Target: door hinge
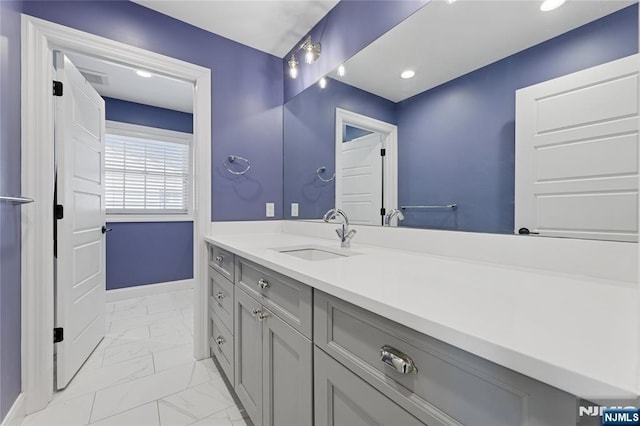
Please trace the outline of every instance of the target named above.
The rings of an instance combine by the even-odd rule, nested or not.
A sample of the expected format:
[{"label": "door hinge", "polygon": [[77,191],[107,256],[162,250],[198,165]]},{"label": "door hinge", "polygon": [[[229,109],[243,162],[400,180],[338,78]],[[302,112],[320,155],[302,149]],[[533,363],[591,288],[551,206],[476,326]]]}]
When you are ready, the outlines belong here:
[{"label": "door hinge", "polygon": [[386,215],[386,211],[385,208],[381,208],[380,210],[380,214],[381,216],[385,216]]},{"label": "door hinge", "polygon": [[53,335],[54,339],[54,343],[58,343],[63,341],[64,339],[64,329],[61,327],[57,327],[59,328],[54,328],[54,332]]},{"label": "door hinge", "polygon": [[64,218],[64,210],[63,205],[57,204],[56,203],[54,210],[54,215],[55,219],[60,220]]},{"label": "door hinge", "polygon": [[59,81],[55,81],[54,79],[53,84],[53,95],[56,96],[63,96],[63,83]]},{"label": "door hinge", "polygon": [[385,148],[381,148],[380,150],[380,154],[382,157],[386,156],[386,150]]}]

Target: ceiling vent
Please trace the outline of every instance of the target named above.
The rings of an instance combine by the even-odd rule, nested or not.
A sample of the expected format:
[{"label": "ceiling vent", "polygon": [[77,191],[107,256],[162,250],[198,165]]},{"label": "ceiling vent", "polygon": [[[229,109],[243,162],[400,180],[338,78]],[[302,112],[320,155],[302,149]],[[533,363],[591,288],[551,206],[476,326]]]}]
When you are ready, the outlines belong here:
[{"label": "ceiling vent", "polygon": [[81,68],[77,68],[81,73],[90,84],[108,85],[108,78],[106,74],[99,72]]}]

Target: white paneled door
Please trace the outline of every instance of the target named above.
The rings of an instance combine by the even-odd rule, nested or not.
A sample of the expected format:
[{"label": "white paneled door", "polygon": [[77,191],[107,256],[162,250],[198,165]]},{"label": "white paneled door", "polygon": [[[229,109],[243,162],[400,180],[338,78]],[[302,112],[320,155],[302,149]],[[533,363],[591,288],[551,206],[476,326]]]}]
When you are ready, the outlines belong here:
[{"label": "white paneled door", "polygon": [[63,218],[57,220],[57,248],[55,302],[55,327],[64,329],[63,341],[56,343],[56,387],[60,389],[66,386],[105,335],[105,227],[104,182],[103,161],[105,133],[105,110],[104,101],[64,54],[56,52],[55,57],[57,80],[63,83],[63,95],[55,98],[55,129],[57,184],[57,204],[63,206]]},{"label": "white paneled door", "polygon": [[639,99],[638,54],[519,90],[516,95],[516,152],[515,231],[525,228],[540,235],[624,241],[637,241],[638,225],[638,161]]},{"label": "white paneled door", "polygon": [[378,225],[382,224],[381,208],[383,207],[383,175],[381,150],[383,146],[381,133],[373,133],[342,144],[342,156],[341,160],[342,178],[341,191],[338,206],[343,209],[353,224]]}]

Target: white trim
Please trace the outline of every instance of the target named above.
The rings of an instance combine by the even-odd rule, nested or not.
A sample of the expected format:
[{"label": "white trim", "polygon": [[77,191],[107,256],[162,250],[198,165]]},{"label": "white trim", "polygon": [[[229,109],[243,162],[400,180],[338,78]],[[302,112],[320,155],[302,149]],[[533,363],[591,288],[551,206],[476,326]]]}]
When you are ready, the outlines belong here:
[{"label": "white trim", "polygon": [[156,222],[191,222],[195,219],[192,214],[175,214],[171,215],[163,214],[152,215],[126,214],[106,214],[106,221],[109,223],[133,223]]},{"label": "white trim", "polygon": [[[339,198],[342,188],[342,162],[341,158],[342,148],[342,133],[345,124],[356,126],[368,130],[385,134],[384,145],[386,152],[384,163],[384,207],[387,211],[398,208],[397,177],[397,162],[398,158],[397,151],[397,143],[398,133],[397,126],[392,124],[363,115],[349,111],[336,107],[335,150],[335,206],[339,208],[341,203]],[[398,221],[394,221],[393,227]]]},{"label": "white trim", "polygon": [[106,302],[113,302],[130,299],[155,295],[162,294],[169,292],[185,290],[194,288],[194,279],[183,280],[150,284],[118,289],[108,290],[106,292]]},{"label": "white trim", "polygon": [[35,199],[34,203],[22,209],[22,348],[23,358],[22,381],[26,412],[30,413],[45,408],[53,395],[53,346],[51,335],[53,324],[53,228],[51,217],[51,207],[53,203],[53,100],[51,93],[53,49],[86,54],[102,59],[131,65],[194,84],[194,227],[194,284],[194,314],[195,328],[194,355],[198,360],[208,357],[206,305],[206,287],[202,277],[206,276],[207,256],[204,240],[211,218],[211,173],[210,164],[211,142],[211,70],[206,68],[22,14],[22,55],[21,78],[22,102],[22,193]]},{"label": "white trim", "polygon": [[20,426],[26,416],[25,411],[24,397],[23,393],[20,393],[9,411],[2,422],[1,422],[0,426]]}]

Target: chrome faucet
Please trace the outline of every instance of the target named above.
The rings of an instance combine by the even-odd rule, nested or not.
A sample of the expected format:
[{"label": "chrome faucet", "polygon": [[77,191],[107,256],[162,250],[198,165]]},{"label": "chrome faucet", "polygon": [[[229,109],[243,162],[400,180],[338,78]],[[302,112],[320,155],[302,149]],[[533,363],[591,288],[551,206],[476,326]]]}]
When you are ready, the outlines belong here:
[{"label": "chrome faucet", "polygon": [[390,210],[385,216],[384,221],[384,225],[386,226],[390,226],[393,219],[393,217],[397,215],[399,221],[404,220],[404,215],[401,210],[395,209]]},{"label": "chrome faucet", "polygon": [[335,219],[338,215],[342,217],[342,227],[335,230],[340,239],[342,248],[349,248],[351,239],[352,239],[356,232],[356,230],[349,230],[349,222],[345,212],[340,209],[333,208],[325,213],[323,220],[328,223],[331,219]]}]

